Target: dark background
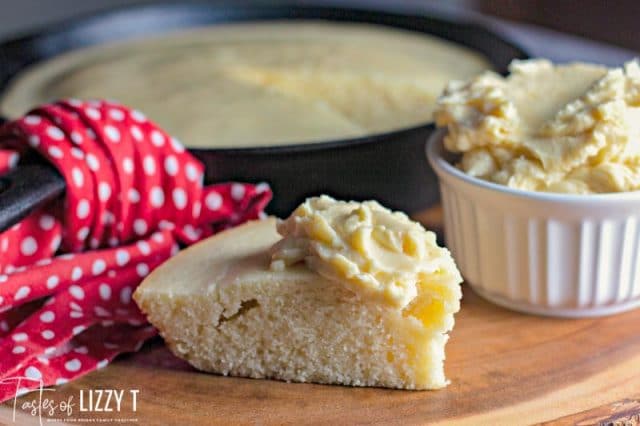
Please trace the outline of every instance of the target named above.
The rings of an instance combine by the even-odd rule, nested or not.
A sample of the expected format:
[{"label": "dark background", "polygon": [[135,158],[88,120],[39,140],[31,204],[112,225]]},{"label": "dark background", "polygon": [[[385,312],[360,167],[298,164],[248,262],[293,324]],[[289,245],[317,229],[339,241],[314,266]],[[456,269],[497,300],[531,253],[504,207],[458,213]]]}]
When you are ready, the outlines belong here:
[{"label": "dark background", "polygon": [[[436,8],[449,10],[476,11],[514,21],[533,24],[597,40],[640,51],[640,1],[636,0],[391,0],[345,1],[317,0],[312,3],[384,7]],[[153,3],[155,0],[0,0],[0,39],[66,18],[117,6],[132,4]],[[285,3],[310,3],[307,1],[289,0]],[[261,3],[275,4],[283,2],[262,0]],[[227,0],[226,4],[238,4],[239,0]],[[218,3],[224,2],[211,0]]]}]

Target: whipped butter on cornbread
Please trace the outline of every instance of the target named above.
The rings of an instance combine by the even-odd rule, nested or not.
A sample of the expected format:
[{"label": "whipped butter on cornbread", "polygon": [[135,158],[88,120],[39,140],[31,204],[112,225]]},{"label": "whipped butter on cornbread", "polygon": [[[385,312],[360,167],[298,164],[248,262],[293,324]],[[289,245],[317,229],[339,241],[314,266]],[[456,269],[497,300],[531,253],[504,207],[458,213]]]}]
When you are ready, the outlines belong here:
[{"label": "whipped butter on cornbread", "polygon": [[288,219],[279,223],[277,228],[283,239],[273,247],[271,268],[279,270],[303,260],[308,267],[328,279],[336,282],[367,299],[402,309],[417,297],[419,286],[427,286],[440,280],[438,274],[456,269],[453,260],[446,249],[437,246],[435,233],[426,231],[419,223],[413,221],[404,213],[390,211],[375,201],[358,202],[340,202],[326,196],[309,199],[296,209]]},{"label": "whipped butter on cornbread", "polygon": [[461,302],[460,275],[448,251],[436,245],[434,235],[400,213],[394,213],[373,202],[342,202],[324,196],[307,200],[287,220],[279,221],[273,218],[252,222],[221,233],[185,250],[153,272],[136,291],[134,298],[152,324],[156,326],[173,352],[201,370],[227,375],[260,378],[274,378],[288,381],[414,389],[438,389],[447,384],[444,372],[445,345]]},{"label": "whipped butter on cornbread", "polygon": [[514,61],[506,78],[489,71],[471,80],[451,82],[438,102],[434,115],[437,125],[448,129],[443,143],[450,152],[463,153],[459,166],[463,171],[473,176],[518,189],[576,194],[607,193],[640,190],[640,67],[637,61],[627,63],[624,67],[611,69],[600,66],[582,63],[555,65],[545,60]]}]

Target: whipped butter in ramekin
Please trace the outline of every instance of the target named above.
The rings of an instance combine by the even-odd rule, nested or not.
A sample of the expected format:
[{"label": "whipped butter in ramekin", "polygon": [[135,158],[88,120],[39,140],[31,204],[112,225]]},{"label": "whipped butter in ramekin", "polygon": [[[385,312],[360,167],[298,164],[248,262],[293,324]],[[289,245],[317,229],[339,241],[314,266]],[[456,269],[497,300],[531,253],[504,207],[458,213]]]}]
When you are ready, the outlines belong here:
[{"label": "whipped butter in ramekin", "polygon": [[436,123],[442,128],[428,143],[427,152],[430,162],[440,179],[447,242],[465,279],[484,297],[506,307],[532,313],[571,317],[604,315],[624,311],[640,305],[640,68],[635,61],[615,70],[588,64],[553,65],[544,59],[514,63],[507,78],[488,72],[468,82],[452,82],[441,97],[435,113]]}]

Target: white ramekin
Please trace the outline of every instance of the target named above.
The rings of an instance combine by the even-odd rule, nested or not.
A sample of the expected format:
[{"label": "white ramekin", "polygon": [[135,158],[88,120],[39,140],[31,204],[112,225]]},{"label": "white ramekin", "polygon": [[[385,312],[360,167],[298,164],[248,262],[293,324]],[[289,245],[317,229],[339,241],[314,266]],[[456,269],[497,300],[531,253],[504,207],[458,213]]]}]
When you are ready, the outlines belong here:
[{"label": "white ramekin", "polygon": [[497,304],[522,312],[563,317],[584,317],[614,314],[640,306],[640,191],[610,194],[584,195],[570,195],[517,190],[469,176],[451,164],[442,144],[444,131],[437,131],[427,143],[427,158],[440,179],[446,241],[466,281],[483,297]]}]

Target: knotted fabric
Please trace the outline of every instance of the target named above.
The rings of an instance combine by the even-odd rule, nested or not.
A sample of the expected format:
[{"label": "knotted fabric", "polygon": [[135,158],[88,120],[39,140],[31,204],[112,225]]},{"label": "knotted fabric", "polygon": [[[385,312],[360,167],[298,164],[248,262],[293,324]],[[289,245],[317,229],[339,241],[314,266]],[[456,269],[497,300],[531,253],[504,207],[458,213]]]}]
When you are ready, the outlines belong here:
[{"label": "knotted fabric", "polygon": [[272,195],[267,184],[224,183],[203,187],[203,166],[177,141],[139,112],[113,102],[68,100],[38,107],[25,116],[0,127],[0,175],[17,166],[21,159],[35,151],[56,167],[67,182],[65,197],[30,215],[0,235],[0,402],[39,387],[65,383],[106,365],[120,353],[139,350],[144,341],[157,334],[131,299],[131,293],[148,273],[184,246],[194,243],[219,231],[260,216]]}]

